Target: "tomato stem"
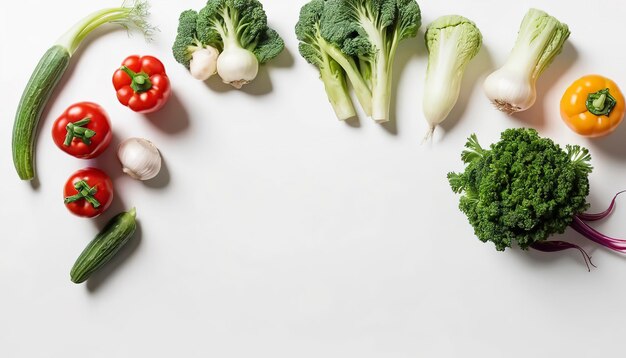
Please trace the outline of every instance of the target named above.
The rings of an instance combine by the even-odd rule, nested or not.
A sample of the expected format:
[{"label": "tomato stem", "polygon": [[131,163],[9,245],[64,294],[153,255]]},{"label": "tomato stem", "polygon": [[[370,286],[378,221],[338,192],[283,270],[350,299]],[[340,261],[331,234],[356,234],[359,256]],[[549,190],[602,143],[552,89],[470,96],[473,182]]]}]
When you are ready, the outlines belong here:
[{"label": "tomato stem", "polygon": [[86,145],[90,145],[91,141],[90,139],[96,135],[95,131],[84,127],[92,120],[88,117],[83,119],[72,123],[71,122],[66,125],[67,134],[64,142],[64,146],[70,146],[74,138],[78,138],[82,140]]},{"label": "tomato stem", "polygon": [[83,199],[90,203],[96,210],[101,204],[94,196],[97,192],[96,186],[90,187],[86,181],[82,180],[75,183],[74,186],[77,191],[77,194],[65,198],[63,203],[67,204]]},{"label": "tomato stem", "polygon": [[152,83],[149,77],[146,73],[140,72],[142,73],[137,73],[125,66],[123,66],[119,69],[123,71],[131,78],[131,85],[130,85],[134,92],[138,93],[142,93],[147,91],[152,88]]},{"label": "tomato stem", "polygon": [[595,115],[600,116],[604,115],[607,116],[611,113],[617,102],[615,98],[611,95],[608,88],[606,88],[594,93],[590,93],[587,98],[586,105],[588,111]]}]

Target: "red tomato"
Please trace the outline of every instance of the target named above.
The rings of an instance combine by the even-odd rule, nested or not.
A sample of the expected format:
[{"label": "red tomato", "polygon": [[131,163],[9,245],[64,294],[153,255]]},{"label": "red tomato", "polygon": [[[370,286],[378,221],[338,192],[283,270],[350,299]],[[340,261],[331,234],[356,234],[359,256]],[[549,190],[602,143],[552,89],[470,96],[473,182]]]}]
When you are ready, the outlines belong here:
[{"label": "red tomato", "polygon": [[78,216],[91,218],[99,215],[109,207],[113,199],[113,187],[112,182],[108,175],[99,169],[89,167],[84,169],[79,170],[70,176],[65,185],[64,190],[64,202],[67,208],[74,214]]},{"label": "red tomato", "polygon": [[171,92],[170,83],[163,64],[156,58],[152,56],[141,56],[133,55],[124,60],[121,67],[113,74],[113,84],[116,91],[118,100],[124,105],[136,112],[143,113],[151,113],[156,111],[163,107],[167,101]]},{"label": "red tomato", "polygon": [[90,159],[98,156],[107,149],[112,139],[111,126],[109,119],[104,109],[95,103],[87,102],[81,102],[71,105],[54,123],[52,129],[52,136],[55,143],[60,149],[75,157],[83,159]]}]

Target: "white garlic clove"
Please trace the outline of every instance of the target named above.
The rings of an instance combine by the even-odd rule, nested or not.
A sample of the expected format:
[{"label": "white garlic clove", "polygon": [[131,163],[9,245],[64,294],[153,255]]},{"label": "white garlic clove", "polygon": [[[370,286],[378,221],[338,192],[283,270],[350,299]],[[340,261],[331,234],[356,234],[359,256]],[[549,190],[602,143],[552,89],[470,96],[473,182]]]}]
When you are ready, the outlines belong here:
[{"label": "white garlic clove", "polygon": [[193,77],[199,80],[204,81],[211,77],[213,75],[217,73],[217,62],[219,54],[218,50],[210,46],[196,51],[192,54],[192,58],[190,62],[190,72]]},{"label": "white garlic clove", "polygon": [[159,151],[155,145],[148,140],[141,138],[129,138],[122,142],[118,148],[117,154],[120,162],[123,168],[123,172],[135,179],[140,180],[148,180],[154,178],[159,172],[161,168],[161,157]]}]

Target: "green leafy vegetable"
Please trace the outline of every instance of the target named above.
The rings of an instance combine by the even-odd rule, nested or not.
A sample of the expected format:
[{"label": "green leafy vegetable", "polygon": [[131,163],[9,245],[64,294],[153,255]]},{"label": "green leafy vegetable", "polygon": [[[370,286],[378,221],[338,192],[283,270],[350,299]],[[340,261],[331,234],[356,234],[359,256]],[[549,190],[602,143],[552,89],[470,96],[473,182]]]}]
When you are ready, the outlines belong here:
[{"label": "green leafy vegetable", "polygon": [[589,190],[588,174],[592,171],[588,150],[579,146],[567,146],[565,150],[548,138],[541,138],[534,129],[509,129],[502,133],[500,141],[486,149],[480,146],[475,135],[470,136],[461,160],[468,165],[463,173],[448,173],[448,179],[454,192],[463,194],[460,199],[459,209],[466,214],[478,238],[484,242],[490,241],[495,244],[497,250],[501,251],[515,243],[522,249],[526,249],[535,243],[545,240],[553,234],[562,233],[572,222],[575,216],[584,212],[589,206],[586,200]]}]

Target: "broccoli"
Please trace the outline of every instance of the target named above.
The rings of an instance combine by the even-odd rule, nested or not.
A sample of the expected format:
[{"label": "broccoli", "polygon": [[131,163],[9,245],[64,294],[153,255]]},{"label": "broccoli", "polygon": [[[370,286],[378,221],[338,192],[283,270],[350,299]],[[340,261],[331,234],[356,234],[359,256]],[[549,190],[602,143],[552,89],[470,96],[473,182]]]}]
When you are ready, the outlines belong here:
[{"label": "broccoli", "polygon": [[[278,56],[284,48],[284,42],[275,30],[268,27],[266,14],[261,3],[257,0],[209,0],[204,8],[198,12],[191,10],[184,11],[180,16],[179,21],[178,33],[172,49],[175,59],[194,73],[194,55],[198,50],[208,49],[220,56],[207,54],[198,58],[204,60],[197,65],[207,69],[215,69],[224,82],[239,88],[256,78],[258,71],[258,66]],[[203,73],[199,78],[206,79],[211,74]],[[212,60],[215,64],[207,63]]]},{"label": "broccoli", "polygon": [[590,163],[591,157],[587,149],[576,145],[568,145],[565,150],[548,138],[541,138],[535,129],[507,129],[501,136],[501,140],[487,149],[481,147],[475,135],[469,138],[461,157],[467,166],[464,172],[447,174],[453,192],[463,194],[460,199],[459,208],[467,217],[480,241],[494,243],[497,250],[502,251],[516,243],[523,250],[530,248],[550,252],[573,248],[581,250],[578,246],[560,241],[545,241],[553,234],[562,233],[569,226],[593,241],[618,251],[626,251],[626,241],[607,237],[592,229],[583,221],[592,221],[607,216],[613,208],[613,202],[608,210],[600,214],[584,214],[589,207],[586,198],[590,190],[588,176],[593,169]]},{"label": "broccoli", "polygon": [[406,38],[415,37],[418,29],[421,24],[421,15],[419,6],[415,0],[327,0],[324,9],[320,22],[321,37],[335,45],[345,54],[359,59],[358,64],[361,75],[369,85],[372,93],[372,118],[378,122],[387,122],[389,117],[391,91],[392,69],[398,43]]},{"label": "broccoli", "polygon": [[197,12],[193,10],[188,10],[180,13],[177,36],[173,46],[173,53],[175,60],[189,69],[192,56],[194,52],[205,47],[197,38],[196,29],[196,24],[198,16]]},{"label": "broccoli", "polygon": [[318,67],[320,72],[320,76],[325,86],[326,92],[338,118],[342,120],[355,116],[355,111],[348,93],[346,74],[351,81],[358,99],[367,115],[371,115],[371,91],[361,75],[355,59],[341,52],[336,46],[331,44],[321,37],[320,22],[325,6],[326,0],[313,0],[302,7],[298,23],[296,24],[295,31],[299,42],[299,52],[308,62]]}]

